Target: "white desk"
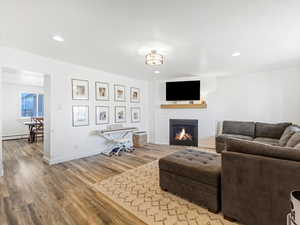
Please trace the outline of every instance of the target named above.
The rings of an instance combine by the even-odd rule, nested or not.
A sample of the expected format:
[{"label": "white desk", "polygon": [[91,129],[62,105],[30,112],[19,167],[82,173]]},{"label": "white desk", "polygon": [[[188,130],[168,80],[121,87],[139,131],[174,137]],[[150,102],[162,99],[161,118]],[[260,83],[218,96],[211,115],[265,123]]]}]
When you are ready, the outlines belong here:
[{"label": "white desk", "polygon": [[130,141],[132,147],[132,134],[134,131],[138,131],[136,127],[123,127],[125,128],[109,129],[101,130],[99,133],[100,136],[106,139],[106,146],[103,152],[101,153],[110,156],[112,155],[114,149],[117,148],[120,142],[120,140],[125,140],[126,138],[129,142]]}]

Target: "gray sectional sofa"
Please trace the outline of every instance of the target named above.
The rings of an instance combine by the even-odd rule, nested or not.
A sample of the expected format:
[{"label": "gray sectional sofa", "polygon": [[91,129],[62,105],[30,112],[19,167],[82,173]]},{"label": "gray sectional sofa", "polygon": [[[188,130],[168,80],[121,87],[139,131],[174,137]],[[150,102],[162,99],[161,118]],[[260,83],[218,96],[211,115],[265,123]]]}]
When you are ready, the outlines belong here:
[{"label": "gray sectional sofa", "polygon": [[222,134],[216,136],[216,150],[219,154],[226,149],[226,144],[228,139],[231,138],[257,142],[261,143],[268,144],[275,146],[288,147],[294,147],[294,142],[297,143],[297,137],[294,137],[291,141],[290,139],[294,133],[300,132],[300,127],[296,125],[292,125],[291,123],[279,123],[275,124],[267,123],[253,122],[231,121],[224,121],[223,123]]},{"label": "gray sectional sofa", "polygon": [[222,152],[221,186],[222,194],[222,210],[224,217],[236,220],[245,225],[281,225],[286,224],[287,214],[291,211],[290,200],[290,195],[291,191],[300,189],[300,147],[299,143],[294,147],[283,147],[260,143],[258,142],[235,139],[229,139],[227,142],[227,150]]},{"label": "gray sectional sofa", "polygon": [[288,123],[282,123],[274,124],[247,122],[224,121],[222,134],[216,137],[216,141],[217,151],[222,153],[221,186],[222,194],[222,211],[225,217],[234,219],[246,225],[279,225],[286,224],[287,215],[290,210],[290,204],[289,200],[290,192],[296,189],[300,189],[300,130],[299,126]]},{"label": "gray sectional sofa", "polygon": [[236,220],[245,225],[281,225],[286,224],[287,215],[290,211],[290,192],[294,190],[300,190],[300,127],[289,123],[279,123],[275,124],[254,122],[224,121],[222,133],[216,137],[216,150],[221,154],[189,149],[174,153],[159,160],[160,184],[161,188],[188,200],[205,207],[211,211],[216,212],[221,209],[225,218]]}]

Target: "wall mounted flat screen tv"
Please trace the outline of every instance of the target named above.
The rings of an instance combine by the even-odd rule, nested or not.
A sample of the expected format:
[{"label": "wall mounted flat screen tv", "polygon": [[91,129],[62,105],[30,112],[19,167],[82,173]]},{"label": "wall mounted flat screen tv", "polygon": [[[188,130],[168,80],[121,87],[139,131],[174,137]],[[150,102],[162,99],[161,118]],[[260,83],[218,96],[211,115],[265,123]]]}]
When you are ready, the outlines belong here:
[{"label": "wall mounted flat screen tv", "polygon": [[200,81],[179,81],[177,82],[166,82],[166,100],[169,101],[185,101],[200,100]]}]

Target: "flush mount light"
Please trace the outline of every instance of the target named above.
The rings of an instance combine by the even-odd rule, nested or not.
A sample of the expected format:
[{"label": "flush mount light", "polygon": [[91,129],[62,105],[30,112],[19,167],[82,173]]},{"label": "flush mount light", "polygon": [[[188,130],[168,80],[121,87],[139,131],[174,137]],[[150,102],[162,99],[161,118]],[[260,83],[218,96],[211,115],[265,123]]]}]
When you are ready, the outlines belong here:
[{"label": "flush mount light", "polygon": [[157,70],[153,72],[156,74],[159,74],[161,72]]},{"label": "flush mount light", "polygon": [[236,52],[232,54],[233,57],[240,56],[240,52]]},{"label": "flush mount light", "polygon": [[158,54],[156,50],[152,50],[151,52],[146,55],[146,62],[144,62],[148,65],[162,65],[164,60],[163,56],[160,54]]},{"label": "flush mount light", "polygon": [[64,38],[58,35],[54,35],[53,37],[52,35],[52,39],[59,42],[63,42],[64,40]]}]

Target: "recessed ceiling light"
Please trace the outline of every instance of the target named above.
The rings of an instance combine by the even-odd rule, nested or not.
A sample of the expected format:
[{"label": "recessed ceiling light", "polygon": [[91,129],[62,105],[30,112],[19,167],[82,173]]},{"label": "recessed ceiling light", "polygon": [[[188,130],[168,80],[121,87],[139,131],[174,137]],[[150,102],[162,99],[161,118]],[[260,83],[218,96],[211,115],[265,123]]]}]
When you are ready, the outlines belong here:
[{"label": "recessed ceiling light", "polygon": [[240,56],[240,52],[236,52],[232,54],[233,57]]},{"label": "recessed ceiling light", "polygon": [[64,38],[58,35],[54,35],[53,37],[52,35],[52,39],[59,42],[63,42],[64,40]]},{"label": "recessed ceiling light", "polygon": [[161,71],[156,71],[158,70],[154,71],[155,74],[159,74],[160,72]]}]

